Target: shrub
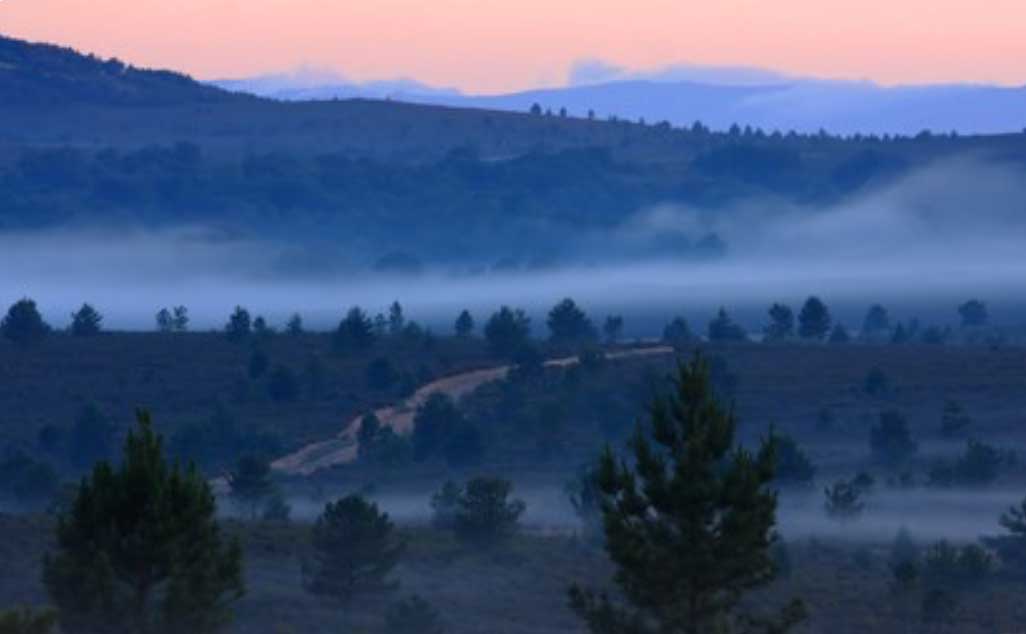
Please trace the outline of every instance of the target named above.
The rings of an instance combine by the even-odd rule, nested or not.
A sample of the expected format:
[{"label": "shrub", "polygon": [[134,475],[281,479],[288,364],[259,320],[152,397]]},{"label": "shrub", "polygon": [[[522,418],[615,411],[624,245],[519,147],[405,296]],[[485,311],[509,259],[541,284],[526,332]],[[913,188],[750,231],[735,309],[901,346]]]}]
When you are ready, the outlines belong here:
[{"label": "shrub", "polygon": [[809,458],[790,435],[778,435],[776,478],[781,483],[811,484],[815,476],[816,469]]},{"label": "shrub", "polygon": [[255,349],[251,352],[247,366],[247,372],[250,379],[255,380],[262,376],[267,370],[270,364],[268,356],[260,349]]},{"label": "shrub", "polygon": [[664,327],[662,336],[662,340],[676,348],[681,349],[693,344],[696,342],[696,338],[685,319],[681,317],[676,317]]},{"label": "shrub", "polygon": [[0,499],[7,497],[19,505],[36,506],[50,500],[58,490],[59,480],[57,473],[50,464],[36,460],[21,451],[13,451],[0,461]]},{"label": "shrub", "polygon": [[615,344],[621,339],[624,326],[624,320],[622,316],[618,315],[608,315],[603,325],[603,333],[607,344]]},{"label": "shrub", "polygon": [[387,514],[379,511],[377,505],[357,495],[350,495],[335,502],[327,504],[313,527],[312,536],[313,555],[305,570],[307,591],[345,603],[359,591],[377,592],[395,589],[399,583],[389,578],[404,549]]},{"label": "shrub", "polygon": [[368,387],[373,390],[387,390],[391,388],[398,382],[400,377],[398,372],[387,358],[379,357],[370,362],[365,371],[366,382]]},{"label": "shrub", "polygon": [[708,337],[710,341],[717,342],[739,342],[747,340],[747,334],[743,328],[732,320],[725,309],[721,307],[716,316],[708,325]]},{"label": "shrub", "polygon": [[881,412],[878,424],[870,429],[870,446],[873,453],[878,459],[890,464],[898,464],[906,460],[918,451],[918,445],[911,437],[905,417],[899,412],[892,410]]},{"label": "shrub", "polygon": [[81,410],[72,427],[68,445],[70,463],[79,468],[87,468],[99,461],[109,458],[112,452],[115,433],[115,428],[95,404],[89,404]]},{"label": "shrub", "polygon": [[291,512],[291,507],[282,495],[275,493],[269,498],[264,506],[261,518],[266,522],[286,523],[290,520]]},{"label": "shrub", "polygon": [[940,431],[943,436],[949,437],[954,436],[963,431],[972,424],[972,419],[966,412],[962,405],[953,400],[947,400],[944,405],[941,421]]},{"label": "shrub", "polygon": [[423,461],[439,453],[443,448],[453,432],[464,424],[464,419],[451,397],[442,393],[433,393],[426,400],[417,410],[414,417],[412,434],[413,456],[416,461]]},{"label": "shrub", "polygon": [[841,324],[836,324],[833,328],[828,338],[828,342],[832,344],[845,344],[851,342],[851,337],[847,329]]},{"label": "shrub", "polygon": [[385,634],[443,634],[444,630],[439,613],[426,601],[418,596],[414,595],[392,605],[387,612],[385,618]]},{"label": "shrub", "polygon": [[34,610],[26,607],[0,611],[0,634],[48,634],[53,631],[57,621],[57,614],[51,610]]},{"label": "shrub", "polygon": [[292,402],[298,400],[300,388],[298,380],[292,370],[286,366],[279,364],[274,367],[268,379],[267,389],[269,397],[275,402]]},{"label": "shrub", "polygon": [[274,486],[270,478],[271,474],[270,464],[268,460],[262,457],[253,455],[243,455],[237,462],[234,468],[226,475],[231,497],[241,506],[249,510],[250,517],[255,518],[259,509],[273,492]]},{"label": "shrub", "polygon": [[453,481],[447,480],[437,492],[432,495],[430,503],[433,512],[432,521],[435,527],[441,529],[455,529],[456,518],[463,492],[462,487]]},{"label": "shrub", "polygon": [[876,397],[884,396],[891,391],[891,384],[889,379],[880,367],[874,367],[869,370],[864,380],[863,387],[866,394]]},{"label": "shrub", "polygon": [[849,521],[858,517],[864,511],[864,504],[861,500],[862,491],[852,483],[843,480],[835,482],[832,486],[825,487],[824,492],[826,497],[825,510],[830,517],[842,521]]},{"label": "shrub", "polygon": [[460,495],[454,519],[454,527],[456,534],[461,540],[480,545],[490,545],[502,542],[515,534],[519,527],[519,520],[527,508],[522,500],[510,498],[513,486],[511,482],[497,477],[478,477],[468,481]]}]

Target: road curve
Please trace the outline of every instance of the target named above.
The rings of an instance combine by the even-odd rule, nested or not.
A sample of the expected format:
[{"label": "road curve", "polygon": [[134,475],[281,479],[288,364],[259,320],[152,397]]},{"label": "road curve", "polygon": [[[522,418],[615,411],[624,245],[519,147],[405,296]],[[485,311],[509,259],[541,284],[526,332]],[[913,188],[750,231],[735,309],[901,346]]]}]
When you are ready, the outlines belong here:
[{"label": "road curve", "polygon": [[[443,393],[456,400],[472,392],[483,384],[503,379],[507,376],[512,366],[505,365],[496,367],[470,371],[438,379],[423,385],[411,396],[398,404],[378,409],[373,412],[382,424],[390,427],[400,434],[411,433],[415,410],[433,394]],[[309,444],[290,454],[275,460],[272,464],[273,469],[284,474],[297,475],[308,475],[320,470],[353,461],[357,455],[357,432],[363,415],[350,420],[337,435],[330,439]],[[673,354],[675,350],[669,346],[654,346],[607,352],[606,358],[612,360]],[[580,363],[577,356],[546,360],[545,367],[567,367]]]}]

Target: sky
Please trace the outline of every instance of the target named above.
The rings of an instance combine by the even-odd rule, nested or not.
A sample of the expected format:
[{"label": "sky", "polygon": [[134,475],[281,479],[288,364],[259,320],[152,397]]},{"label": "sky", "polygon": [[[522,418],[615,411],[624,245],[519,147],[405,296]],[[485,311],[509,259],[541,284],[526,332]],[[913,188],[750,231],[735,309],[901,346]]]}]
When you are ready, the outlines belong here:
[{"label": "sky", "polygon": [[872,80],[886,84],[948,81],[1026,85],[1026,3],[1022,0],[787,0],[587,0],[297,0],[0,0],[0,34],[32,40],[60,43],[105,57],[114,56],[139,66],[174,68],[204,79],[235,78],[308,67],[335,71],[353,80],[408,78],[483,94],[563,84],[572,65],[583,59],[600,59],[638,71],[676,64],[759,66],[797,75]]}]

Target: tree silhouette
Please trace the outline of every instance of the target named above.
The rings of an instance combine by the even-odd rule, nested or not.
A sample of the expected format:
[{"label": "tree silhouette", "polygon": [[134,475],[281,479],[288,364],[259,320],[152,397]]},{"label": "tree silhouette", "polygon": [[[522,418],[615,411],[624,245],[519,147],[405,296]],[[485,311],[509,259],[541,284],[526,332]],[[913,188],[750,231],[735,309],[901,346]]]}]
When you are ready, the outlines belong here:
[{"label": "tree silhouette", "polygon": [[462,338],[469,337],[473,332],[475,326],[473,317],[468,310],[465,309],[461,311],[454,324],[454,330],[457,336]]},{"label": "tree silhouette", "polygon": [[148,413],[139,411],[137,428],[127,435],[122,461],[116,468],[104,460],[95,466],[90,477],[83,480],[69,511],[58,518],[55,553],[45,556],[43,580],[53,603],[58,607],[62,631],[71,633],[100,631],[121,634],[192,632],[202,634],[220,631],[230,618],[230,604],[243,594],[241,549],[237,541],[225,537],[217,523],[215,499],[207,481],[192,466],[186,469],[166,463],[161,437],[154,432]]},{"label": "tree silhouette", "polygon": [[0,332],[7,339],[17,344],[26,345],[36,343],[43,339],[50,331],[50,327],[44,322],[33,300],[24,297],[10,306],[6,315],[0,322]]},{"label": "tree silhouette", "polygon": [[241,306],[236,306],[225,327],[225,331],[226,335],[230,341],[241,341],[249,337],[252,332],[252,325],[249,312]]},{"label": "tree silhouette", "polygon": [[493,353],[498,356],[510,358],[520,350],[527,342],[530,332],[530,320],[522,309],[515,310],[503,305],[499,310],[490,317],[485,327],[485,337]]},{"label": "tree silhouette", "polygon": [[553,307],[548,314],[547,323],[550,333],[550,340],[559,343],[578,343],[596,340],[596,331],[594,325],[584,312],[576,304],[571,298],[565,298]]},{"label": "tree silhouette", "polygon": [[607,344],[614,344],[618,342],[622,336],[624,321],[623,317],[619,315],[611,315],[606,318],[603,327],[603,332]]},{"label": "tree silhouette", "polygon": [[880,413],[878,424],[870,429],[870,447],[876,457],[885,462],[893,464],[901,463],[913,455],[918,449],[918,445],[911,437],[906,419],[900,412],[893,410],[888,410]]},{"label": "tree silhouette", "polygon": [[400,558],[405,546],[395,534],[394,527],[387,514],[379,511],[376,505],[357,495],[350,495],[335,502],[327,504],[315,523],[312,534],[313,557],[306,570],[307,577],[306,586],[311,593],[331,598],[342,603],[348,602],[357,592],[391,590],[399,584],[388,578]]},{"label": "tree silhouette", "polygon": [[830,330],[831,324],[831,316],[826,306],[818,297],[812,296],[807,299],[800,312],[798,318],[799,327],[798,332],[803,339],[820,340],[824,339]]},{"label": "tree silhouette", "polygon": [[889,333],[891,329],[890,319],[886,308],[879,304],[874,304],[868,310],[864,319],[861,333],[863,338],[869,339],[876,338]]},{"label": "tree silhouette", "polygon": [[607,551],[616,568],[614,579],[626,603],[575,586],[570,590],[571,605],[595,634],[618,632],[672,634],[718,631],[730,621],[746,624],[771,624],[782,632],[805,615],[800,601],[791,603],[777,620],[754,619],[739,612],[739,603],[746,591],[768,584],[776,575],[770,549],[775,540],[777,497],[771,486],[774,477],[776,440],[772,436],[754,453],[735,445],[736,418],[714,398],[706,362],[697,356],[692,362],[680,366],[672,393],[656,399],[650,409],[651,420],[646,429],[639,427],[632,440],[632,460],[619,460],[608,447],[600,460],[598,478],[601,493]]},{"label": "tree silhouette", "polygon": [[978,300],[974,299],[966,302],[958,307],[958,312],[961,319],[961,326],[964,328],[981,327],[987,324],[989,317],[987,309],[985,304]]},{"label": "tree silhouette", "polygon": [[780,341],[788,339],[794,335],[795,318],[792,309],[788,306],[776,303],[771,306],[768,312],[771,321],[765,330],[765,336],[768,341]]},{"label": "tree silhouette", "polygon": [[342,354],[354,354],[366,351],[374,345],[376,338],[373,324],[365,312],[358,307],[352,307],[340,322],[334,334],[333,343],[335,351]]},{"label": "tree silhouette", "polygon": [[747,335],[744,329],[733,321],[730,317],[725,308],[721,307],[716,316],[708,325],[708,336],[710,341],[717,342],[739,342],[747,340]]},{"label": "tree silhouette", "polygon": [[251,518],[255,518],[260,507],[273,491],[274,486],[270,478],[271,471],[269,462],[264,458],[250,454],[240,457],[234,468],[226,475],[231,497],[241,506],[247,509]]},{"label": "tree silhouette", "polygon": [[92,336],[100,333],[103,318],[101,314],[97,311],[89,303],[84,303],[80,309],[71,315],[72,319],[70,331],[73,336]]}]

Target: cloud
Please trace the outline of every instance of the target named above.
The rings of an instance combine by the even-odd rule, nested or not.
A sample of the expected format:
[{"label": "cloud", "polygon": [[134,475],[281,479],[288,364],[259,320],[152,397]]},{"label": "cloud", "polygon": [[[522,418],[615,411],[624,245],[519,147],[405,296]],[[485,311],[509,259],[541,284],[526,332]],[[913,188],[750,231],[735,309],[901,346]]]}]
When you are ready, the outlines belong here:
[{"label": "cloud", "polygon": [[690,82],[726,86],[750,86],[773,85],[795,81],[798,79],[775,71],[751,66],[705,65],[681,63],[644,70],[632,70],[597,58],[580,60],[571,65],[567,77],[567,86],[590,85],[614,81],[635,80],[644,80],[656,82]]}]

